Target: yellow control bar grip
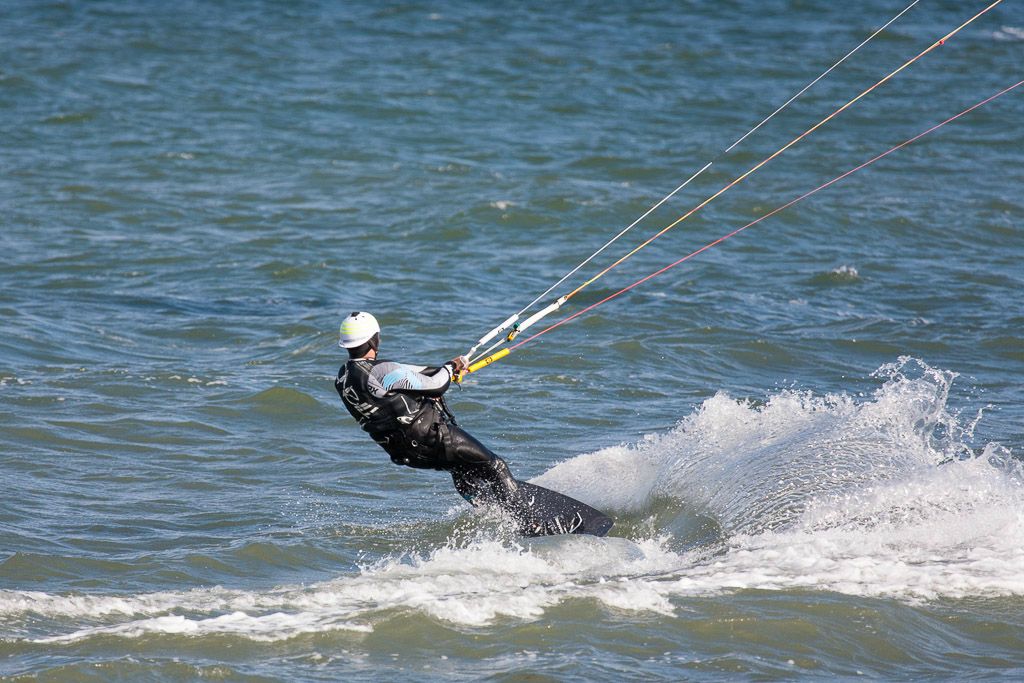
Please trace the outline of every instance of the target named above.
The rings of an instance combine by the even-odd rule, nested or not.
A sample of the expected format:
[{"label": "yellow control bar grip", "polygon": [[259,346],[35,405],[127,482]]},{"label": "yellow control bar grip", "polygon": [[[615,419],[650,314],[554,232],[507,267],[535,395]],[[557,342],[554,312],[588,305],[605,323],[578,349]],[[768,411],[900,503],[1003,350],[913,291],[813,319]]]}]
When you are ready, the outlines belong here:
[{"label": "yellow control bar grip", "polygon": [[470,365],[467,371],[470,373],[475,372],[507,356],[510,352],[510,348],[504,348]]}]

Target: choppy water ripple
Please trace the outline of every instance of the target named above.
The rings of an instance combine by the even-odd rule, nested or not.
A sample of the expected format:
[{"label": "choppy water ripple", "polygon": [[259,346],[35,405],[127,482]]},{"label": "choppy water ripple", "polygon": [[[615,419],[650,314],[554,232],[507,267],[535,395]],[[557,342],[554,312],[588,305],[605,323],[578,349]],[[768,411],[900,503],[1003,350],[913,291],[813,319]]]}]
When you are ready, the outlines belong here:
[{"label": "choppy water ripple", "polygon": [[[1024,314],[1021,95],[1011,94],[554,332],[452,391],[462,423],[510,460],[515,472],[612,510],[618,521],[612,539],[511,539],[499,518],[468,513],[445,474],[396,469],[344,416],[333,389],[338,317],[359,307],[379,314],[389,355],[428,363],[449,357],[546,288],[901,8],[877,0],[854,7],[799,2],[557,6],[273,4],[15,3],[0,18],[0,474],[0,676],[21,680],[374,680],[565,680],[1021,678],[1021,609]],[[643,251],[571,302],[587,306],[1020,79],[1024,13],[1007,1]],[[630,247],[672,221],[983,7],[983,3],[923,3],[639,225]],[[623,252],[597,257],[591,275]]]}]

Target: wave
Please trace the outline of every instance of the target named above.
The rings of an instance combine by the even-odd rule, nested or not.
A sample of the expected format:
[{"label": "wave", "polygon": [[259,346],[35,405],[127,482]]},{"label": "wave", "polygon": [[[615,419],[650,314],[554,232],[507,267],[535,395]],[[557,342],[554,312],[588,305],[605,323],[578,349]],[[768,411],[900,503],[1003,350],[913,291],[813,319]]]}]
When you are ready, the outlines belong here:
[{"label": "wave", "polygon": [[[955,376],[909,358],[876,371],[880,387],[868,398],[781,391],[761,404],[716,394],[665,434],[571,458],[533,480],[615,512],[627,537],[557,537],[529,540],[497,540],[487,524],[458,526],[443,547],[381,560],[353,574],[310,585],[247,591],[211,588],[130,596],[66,595],[0,590],[0,623],[38,643],[70,643],[97,636],[136,637],[149,634],[231,635],[253,640],[282,640],[309,633],[344,632],[355,636],[381,628],[397,613],[414,613],[468,630],[506,619],[531,622],[566,601],[592,601],[608,609],[674,617],[684,600],[750,589],[829,591],[851,596],[888,597],[910,601],[1024,596],[1024,477],[1019,459],[997,443],[971,448],[972,431],[983,415],[966,418],[948,409],[948,397]],[[679,546],[676,528],[700,528],[702,518],[715,524],[716,534]]]}]

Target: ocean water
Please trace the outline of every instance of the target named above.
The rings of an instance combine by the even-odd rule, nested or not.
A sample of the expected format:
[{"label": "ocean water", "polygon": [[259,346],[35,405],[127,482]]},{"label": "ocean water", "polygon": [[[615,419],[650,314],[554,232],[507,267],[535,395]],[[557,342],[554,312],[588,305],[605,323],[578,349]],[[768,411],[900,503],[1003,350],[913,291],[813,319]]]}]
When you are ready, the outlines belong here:
[{"label": "ocean water", "polygon": [[[0,17],[0,676],[2,681],[233,681],[998,680],[1024,677],[1024,86],[524,346],[449,392],[462,425],[508,460],[516,475],[580,498],[617,518],[610,537],[514,538],[497,514],[469,509],[444,474],[397,467],[349,419],[333,390],[338,322],[352,309],[372,310],[383,323],[383,356],[424,364],[446,361],[531,300],[711,159],[714,164],[551,296],[598,272],[990,4],[924,0],[729,153],[722,151],[907,5],[879,0],[597,3],[51,2],[5,2]],[[588,288],[545,322],[571,315],[1024,78],[1024,7],[1006,0]]]}]

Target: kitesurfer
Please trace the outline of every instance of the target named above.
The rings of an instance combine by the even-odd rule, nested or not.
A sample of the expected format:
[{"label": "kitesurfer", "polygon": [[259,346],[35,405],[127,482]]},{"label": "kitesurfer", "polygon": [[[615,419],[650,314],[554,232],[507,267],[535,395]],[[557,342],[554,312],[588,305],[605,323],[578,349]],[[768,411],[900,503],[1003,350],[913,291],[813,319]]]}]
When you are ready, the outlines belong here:
[{"label": "kitesurfer", "polygon": [[393,463],[415,468],[444,470],[451,473],[456,490],[473,505],[495,502],[508,509],[513,509],[518,486],[506,463],[458,425],[444,400],[444,395],[455,375],[466,370],[468,359],[460,356],[439,367],[414,366],[378,358],[380,342],[380,327],[374,316],[366,312],[352,312],[340,325],[339,345],[348,351],[349,359],[340,369],[335,382],[335,387],[347,409],[360,425],[389,455]]}]

